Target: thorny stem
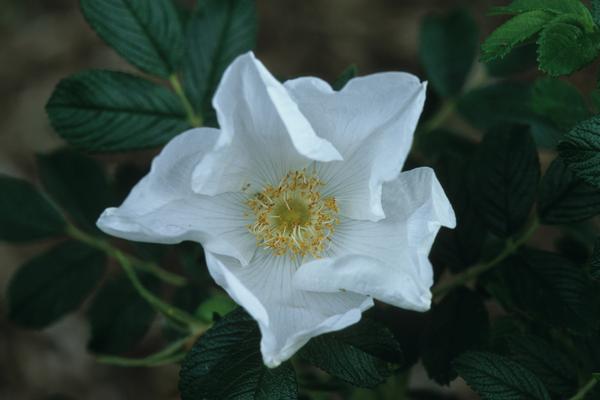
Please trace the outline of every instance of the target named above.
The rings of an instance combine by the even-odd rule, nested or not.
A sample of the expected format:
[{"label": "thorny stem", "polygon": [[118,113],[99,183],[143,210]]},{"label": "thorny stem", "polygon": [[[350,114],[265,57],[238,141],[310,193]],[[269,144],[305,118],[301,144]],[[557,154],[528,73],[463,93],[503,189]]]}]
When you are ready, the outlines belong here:
[{"label": "thorny stem", "polygon": [[586,395],[596,386],[600,377],[598,374],[594,374],[590,380],[583,386],[582,386],[576,394],[569,399],[570,400],[581,400],[585,399]]},{"label": "thorny stem", "polygon": [[180,81],[177,75],[175,73],[169,77],[169,81],[174,91],[179,98],[185,110],[189,123],[194,127],[198,127],[202,126],[203,122],[202,116],[196,114],[192,106],[183,89]]},{"label": "thorny stem", "polygon": [[537,217],[534,217],[527,227],[521,235],[515,238],[508,238],[503,249],[497,256],[490,260],[476,265],[455,276],[450,282],[438,285],[432,289],[433,296],[438,299],[447,293],[459,287],[493,268],[515,252],[524,244],[529,240],[539,227],[539,221]]},{"label": "thorny stem", "polygon": [[67,234],[72,238],[104,252],[109,256],[115,259],[122,257],[127,258],[129,264],[133,265],[137,269],[148,273],[166,282],[175,286],[184,286],[187,282],[186,278],[163,269],[154,263],[141,260],[130,255],[126,255],[106,241],[84,232],[72,225],[67,227]]}]

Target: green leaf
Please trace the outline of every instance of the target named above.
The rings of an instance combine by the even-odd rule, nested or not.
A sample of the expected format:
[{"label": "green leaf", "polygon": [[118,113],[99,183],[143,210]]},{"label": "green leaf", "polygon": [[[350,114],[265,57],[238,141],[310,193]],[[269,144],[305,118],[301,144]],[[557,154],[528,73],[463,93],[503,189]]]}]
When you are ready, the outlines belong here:
[{"label": "green leaf", "polygon": [[46,107],[51,123],[60,136],[75,147],[89,151],[122,151],[162,145],[178,134],[189,128],[185,114],[177,97],[165,88],[146,80],[125,73],[105,71],[89,71],[79,73],[61,81],[54,91]]},{"label": "green leaf", "polygon": [[11,279],[8,289],[9,318],[23,326],[36,329],[42,328],[50,324],[66,314],[77,309],[82,302],[98,283],[105,269],[105,258],[103,253],[76,242],[67,242],[57,246],[46,252],[33,258],[21,267]]},{"label": "green leaf", "polygon": [[197,308],[194,313],[201,321],[208,323],[213,321],[214,314],[218,314],[221,318],[236,308],[236,304],[228,295],[221,293],[216,293],[201,303]]},{"label": "green leaf", "polygon": [[535,199],[537,186],[540,176],[540,168],[537,151],[533,139],[525,128],[517,126],[512,127],[502,126],[487,133],[482,142],[478,156],[473,167],[473,183],[470,188],[476,206],[490,231],[498,236],[507,237],[516,233],[523,227],[526,222]]},{"label": "green leaf", "polygon": [[81,8],[86,20],[103,40],[133,65],[145,72],[165,78],[172,74],[178,69],[183,51],[183,36],[180,22],[171,0],[138,1],[134,0],[80,0]]},{"label": "green leaf", "polygon": [[565,81],[548,78],[544,78],[536,80],[533,90],[532,103],[534,111],[554,122],[561,130],[568,130],[577,123],[589,117],[589,112],[582,96],[574,86]]},{"label": "green leaf", "polygon": [[421,25],[420,38],[420,58],[428,78],[435,90],[442,96],[451,97],[460,92],[470,71],[477,51],[478,39],[478,31],[477,26],[471,15],[466,10],[460,9],[445,15],[431,15],[426,17]]},{"label": "green leaf", "polygon": [[122,276],[106,283],[96,295],[87,313],[91,326],[91,336],[88,343],[88,348],[94,352],[117,354],[130,351],[133,346],[139,342],[148,330],[156,313],[152,307],[140,296],[127,277]]},{"label": "green leaf", "polygon": [[532,98],[532,86],[519,82],[510,81],[490,85],[470,91],[459,99],[457,107],[461,115],[477,129],[489,129],[503,123],[516,123],[525,124],[529,126],[538,146],[554,148],[562,135],[552,122],[534,112],[531,106]]},{"label": "green leaf", "polygon": [[288,362],[274,369],[269,369],[264,366],[260,352],[260,335],[257,324],[244,310],[237,309],[220,320],[197,341],[184,360],[181,368],[179,387],[182,400],[195,400],[199,399],[216,400],[265,400],[269,399],[296,400],[298,395],[294,369]]},{"label": "green leaf", "polygon": [[460,113],[463,117],[475,127],[479,129],[488,129],[496,125],[508,122],[525,122],[534,114],[530,107],[532,95],[532,87],[524,83],[508,81],[494,84],[471,90],[460,98],[457,106]]},{"label": "green leaf", "polygon": [[594,187],[600,189],[600,116],[595,116],[582,122],[576,126],[565,136],[563,141],[559,144],[558,148],[560,156],[576,175]]},{"label": "green leaf", "polygon": [[590,94],[590,100],[593,107],[596,112],[596,113],[600,112],[600,89],[596,88]]},{"label": "green leaf", "polygon": [[593,252],[591,257],[590,266],[590,272],[592,277],[596,280],[600,280],[600,236],[596,241],[595,243]]},{"label": "green leaf", "polygon": [[483,352],[467,352],[454,361],[454,367],[470,386],[486,400],[550,400],[550,396],[546,388],[534,374],[519,364],[505,357],[491,353]]},{"label": "green leaf", "polygon": [[600,0],[591,0],[592,6],[592,15],[594,22],[598,25],[600,25]]},{"label": "green leaf", "polygon": [[358,69],[356,65],[352,64],[342,71],[342,72],[333,83],[332,86],[333,89],[338,91],[343,89],[347,82],[353,78],[358,74]]},{"label": "green leaf", "polygon": [[582,21],[591,22],[591,16],[589,11],[585,5],[579,0],[515,0],[510,5],[502,7],[497,7],[493,8],[491,14],[495,15],[502,14],[517,14],[537,10],[547,11],[558,15],[567,14],[571,14],[581,19]]},{"label": "green leaf", "polygon": [[555,76],[568,75],[580,69],[594,60],[598,54],[597,44],[598,40],[598,35],[584,32],[582,28],[572,23],[562,22],[553,22],[543,30],[539,36],[538,42],[538,58],[539,68],[550,75]]},{"label": "green leaf", "polygon": [[198,2],[198,8],[189,22],[186,35],[186,55],[182,66],[183,82],[186,91],[196,109],[205,115],[212,112],[211,101],[215,90],[227,66],[239,55],[253,49],[256,41],[257,27],[256,5],[254,0],[207,0]]},{"label": "green leaf", "polygon": [[557,158],[552,163],[543,177],[540,188],[538,204],[538,213],[542,222],[546,224],[561,224],[585,220],[600,214],[600,190],[596,189],[574,175],[566,166],[562,159]]},{"label": "green leaf", "polygon": [[58,210],[39,192],[29,182],[6,176],[0,175],[0,219],[0,240],[12,242],[21,242],[61,235],[65,232],[66,222]]},{"label": "green leaf", "polygon": [[357,324],[338,332],[331,333],[313,338],[300,352],[301,357],[330,374],[356,386],[372,388],[381,383],[392,373],[390,363],[398,364],[402,363],[402,353],[399,344],[388,329],[372,320],[364,319]]},{"label": "green leaf", "polygon": [[510,296],[514,307],[530,315],[539,322],[563,328],[567,328],[577,333],[585,334],[594,329],[596,308],[594,304],[589,300],[593,298],[593,293],[586,275],[581,269],[576,268],[570,260],[555,254],[546,252],[529,250],[520,255],[510,258],[502,268],[502,274],[507,283]]},{"label": "green leaf", "polygon": [[503,58],[497,58],[486,63],[485,65],[489,74],[495,77],[504,77],[529,70],[537,66],[537,59],[536,46],[533,42],[529,44],[521,45],[516,47]]},{"label": "green leaf", "polygon": [[468,156],[464,155],[446,156],[435,167],[436,173],[451,203],[456,215],[457,225],[454,229],[442,228],[435,240],[431,255],[431,259],[435,267],[448,267],[452,272],[457,273],[471,266],[480,259],[484,241],[486,237],[485,227],[473,204],[473,197],[469,191],[468,180],[468,172],[472,166],[465,160]]},{"label": "green leaf", "polygon": [[111,189],[106,176],[101,165],[92,159],[70,150],[60,150],[54,153],[37,156],[39,175],[46,190],[61,207],[65,210],[81,225],[88,228],[93,228],[100,214],[111,202]]},{"label": "green leaf", "polygon": [[460,288],[444,298],[441,303],[433,306],[430,326],[426,331],[422,354],[423,363],[430,377],[439,383],[445,385],[456,378],[457,374],[452,367],[452,361],[460,354],[466,351],[483,345],[489,331],[489,324],[487,311],[480,296],[467,288]]},{"label": "green leaf", "polygon": [[485,41],[482,46],[482,50],[481,61],[486,62],[506,56],[514,47],[530,38],[536,34],[556,16],[548,12],[540,10],[536,10],[523,13],[514,17],[495,30]]},{"label": "green leaf", "polygon": [[534,336],[513,336],[509,341],[509,346],[513,355],[515,360],[534,373],[546,386],[550,393],[566,398],[570,394],[574,393],[577,387],[577,368],[563,353],[544,340]]}]

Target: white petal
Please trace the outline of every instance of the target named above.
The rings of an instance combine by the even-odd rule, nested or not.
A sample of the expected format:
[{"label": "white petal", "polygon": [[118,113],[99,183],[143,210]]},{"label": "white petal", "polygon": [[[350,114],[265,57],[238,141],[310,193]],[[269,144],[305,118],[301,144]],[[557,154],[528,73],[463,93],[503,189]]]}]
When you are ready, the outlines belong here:
[{"label": "white petal", "polygon": [[244,196],[240,194],[230,193],[213,197],[198,195],[191,190],[191,175],[194,167],[214,145],[219,133],[217,129],[201,128],[188,131],[174,138],[153,161],[151,170],[132,190],[128,197],[120,207],[106,209],[100,217],[97,224],[100,229],[109,234],[130,240],[169,244],[189,240],[201,242],[207,250],[232,256],[247,264],[256,250],[255,239],[248,231],[246,226],[249,222],[244,204]]},{"label": "white petal", "polygon": [[257,321],[262,335],[261,350],[265,364],[270,367],[276,367],[289,358],[313,337],[328,332],[340,330],[359,321],[362,312],[373,305],[372,298],[353,293],[321,293],[307,292],[293,288],[292,279],[297,267],[287,256],[275,256],[264,250],[259,250],[250,265],[242,267],[237,261],[229,257],[218,256],[207,252],[207,263],[210,272],[217,283],[223,287],[236,302],[246,309],[251,316]]},{"label": "white petal", "polygon": [[429,309],[431,298],[430,288],[433,283],[433,274],[428,255],[440,226],[454,227],[456,223],[452,208],[431,168],[418,168],[399,175],[397,179],[384,185],[383,200],[386,218],[377,222],[344,219],[334,234],[332,247],[328,257],[303,264],[294,277],[294,283],[298,288],[323,292],[333,292],[345,290],[370,296],[393,305],[408,309],[423,311]]},{"label": "white petal", "polygon": [[193,176],[193,188],[196,192],[209,195],[238,190],[248,184],[260,186],[266,183],[275,184],[290,170],[301,169],[313,161],[321,161],[342,160],[341,155],[330,142],[316,135],[310,124],[300,111],[285,89],[250,52],[237,58],[226,70],[213,100],[222,132],[214,151],[197,166]]},{"label": "white petal", "polygon": [[284,83],[291,95],[318,135],[332,142],[344,158],[344,162],[333,162],[321,165],[320,177],[336,190],[332,194],[339,200],[341,212],[350,218],[377,221],[385,216],[381,201],[381,188],[383,183],[395,179],[402,167],[410,149],[415,129],[424,104],[426,84],[411,74],[395,72],[375,74],[350,80],[341,91],[336,92],[325,82],[316,78],[300,78]]}]

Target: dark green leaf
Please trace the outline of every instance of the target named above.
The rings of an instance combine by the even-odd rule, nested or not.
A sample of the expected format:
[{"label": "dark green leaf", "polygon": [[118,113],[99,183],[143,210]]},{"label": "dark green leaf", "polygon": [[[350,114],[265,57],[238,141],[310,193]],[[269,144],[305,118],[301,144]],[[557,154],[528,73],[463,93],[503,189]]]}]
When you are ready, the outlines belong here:
[{"label": "dark green leaf", "polygon": [[467,352],[454,361],[454,366],[460,376],[464,378],[467,383],[486,400],[550,400],[550,396],[544,386],[534,374],[519,364],[505,357],[491,353],[481,352]]},{"label": "dark green leaf", "polygon": [[116,151],[137,149],[162,145],[176,135],[189,128],[184,112],[177,97],[165,88],[146,80],[125,73],[105,71],[89,71],[74,75],[60,82],[53,93],[46,107],[49,116],[54,129],[68,142],[74,146],[89,151]]},{"label": "dark green leaf", "polygon": [[66,223],[59,211],[39,192],[28,182],[14,178],[0,175],[0,219],[0,240],[14,242],[20,242],[50,237],[64,234],[66,227]]},{"label": "dark green leaf", "polygon": [[534,112],[531,106],[532,96],[532,89],[530,85],[518,82],[503,82],[472,90],[460,98],[458,104],[458,111],[475,127],[481,129],[489,129],[501,123],[518,123],[528,125],[534,138],[539,146],[554,148],[563,133],[557,130],[552,122]]},{"label": "dark green leaf", "polygon": [[530,38],[536,34],[555,17],[552,13],[540,10],[536,10],[519,14],[508,21],[495,30],[486,40],[482,46],[482,52],[481,61],[488,62],[497,58],[501,58],[507,55],[514,47]]},{"label": "dark green leaf", "polygon": [[586,242],[576,235],[571,234],[568,230],[562,229],[561,234],[554,242],[554,246],[558,254],[568,259],[576,265],[584,265],[588,260],[591,255],[591,250]]},{"label": "dark green leaf", "polygon": [[104,41],[131,63],[147,73],[167,78],[178,69],[183,50],[183,38],[181,24],[171,0],[138,1],[134,0],[80,0],[82,11],[87,21]]},{"label": "dark green leaf", "polygon": [[473,183],[470,188],[476,206],[490,231],[501,237],[508,237],[518,232],[526,222],[535,199],[537,185],[540,177],[540,168],[537,151],[533,140],[527,130],[519,126],[511,127],[504,126],[491,131],[484,137],[478,157],[473,167]]},{"label": "dark green leaf", "polygon": [[577,368],[564,354],[542,339],[532,336],[514,336],[509,341],[509,345],[516,361],[534,373],[544,384],[551,393],[566,398],[570,394],[574,393],[577,387]]},{"label": "dark green leaf", "polygon": [[503,58],[497,58],[486,63],[487,70],[493,77],[504,77],[531,69],[537,65],[536,45],[532,43],[515,47],[512,51]]},{"label": "dark green leaf", "polygon": [[[134,345],[138,343],[147,332],[155,315],[155,310],[139,294],[128,279],[122,276],[105,284],[96,295],[87,313],[91,326],[91,336],[87,348],[97,353],[104,353],[117,354],[130,351]],[[144,286],[148,287],[147,281]]]},{"label": "dark green leaf", "polygon": [[533,91],[532,102],[534,111],[554,122],[560,129],[568,130],[576,124],[589,116],[589,112],[582,96],[576,88],[567,82],[557,79],[545,78],[536,80]]},{"label": "dark green leaf", "polygon": [[490,333],[489,348],[494,352],[502,354],[509,353],[509,341],[512,337],[523,334],[523,322],[512,316],[501,316],[493,319]]},{"label": "dark green leaf", "polygon": [[572,23],[562,22],[554,22],[541,32],[538,41],[538,55],[539,69],[553,76],[568,75],[580,69],[594,60],[598,53],[596,44],[598,41],[598,36],[584,32],[580,27]]},{"label": "dark green leaf", "polygon": [[471,15],[467,11],[460,9],[445,15],[432,15],[425,18],[421,26],[420,39],[420,58],[428,78],[435,90],[441,95],[447,97],[453,96],[460,92],[471,69],[477,49],[478,39],[478,29]]},{"label": "dark green leaf", "polygon": [[562,224],[584,220],[600,214],[600,190],[593,187],[575,176],[565,165],[562,159],[557,158],[552,163],[545,174],[540,187],[538,206],[538,213],[542,222],[548,224]]},{"label": "dark green leaf", "polygon": [[67,313],[75,310],[89,294],[99,281],[105,269],[105,259],[104,254],[77,242],[66,242],[55,247],[47,252],[35,257],[22,266],[11,279],[8,290],[9,314],[10,319],[26,327],[37,329],[47,326]]},{"label": "dark green leaf", "polygon": [[532,87],[526,84],[515,82],[502,82],[475,89],[467,93],[459,99],[458,106],[458,111],[475,127],[479,129],[488,129],[501,123],[510,122],[524,122],[534,115],[530,106],[532,95]]},{"label": "dark green leaf", "polygon": [[590,94],[590,99],[593,106],[596,112],[596,113],[600,112],[600,89],[596,88]]},{"label": "dark green leaf", "polygon": [[287,362],[275,369],[269,369],[264,366],[259,348],[260,334],[257,325],[247,313],[241,309],[237,309],[220,320],[207,332],[196,343],[184,360],[181,368],[179,386],[182,400],[195,400],[199,399],[216,400],[266,400],[270,399],[291,400],[297,399],[297,386],[293,367]]},{"label": "dark green leaf", "polygon": [[332,85],[333,89],[338,91],[342,89],[347,83],[350,80],[356,76],[358,72],[356,65],[352,64],[345,69],[338,77]]},{"label": "dark green leaf", "polygon": [[600,0],[591,0],[592,6],[592,14],[594,22],[598,25],[600,25]]},{"label": "dark green leaf", "polygon": [[468,188],[468,181],[467,176],[470,169],[470,163],[464,160],[468,156],[464,155],[448,156],[441,159],[435,167],[436,173],[451,203],[456,215],[457,225],[455,229],[442,228],[436,238],[431,256],[434,266],[449,267],[452,272],[459,272],[477,262],[480,258],[486,231],[479,215],[473,205],[473,198]]},{"label": "dark green leaf", "polygon": [[365,387],[373,387],[383,382],[392,372],[389,363],[398,364],[402,362],[402,353],[399,345],[391,332],[385,327],[373,321],[364,318],[361,322],[342,331],[331,333],[314,338],[301,350],[300,355],[312,364],[332,375],[356,386]]},{"label": "dark green leaf", "polygon": [[444,298],[440,304],[434,305],[432,312],[432,322],[426,333],[422,354],[423,363],[430,377],[441,384],[447,384],[457,376],[451,364],[455,357],[467,350],[481,346],[485,342],[489,329],[488,315],[480,296],[467,288],[460,288]]},{"label": "dark green leaf", "polygon": [[106,176],[100,164],[90,158],[69,150],[62,150],[46,155],[38,155],[37,159],[39,172],[43,185],[57,203],[61,205],[74,219],[79,224],[86,227],[94,227],[100,214],[111,202],[111,190]]},{"label": "dark green leaf", "polygon": [[595,243],[594,248],[591,259],[590,266],[590,272],[593,278],[597,280],[600,280],[600,238],[598,238]]},{"label": "dark green leaf", "polygon": [[595,116],[577,125],[565,136],[563,141],[558,146],[559,153],[567,165],[574,171],[576,175],[600,190],[600,116]]},{"label": "dark green leaf", "polygon": [[582,4],[580,0],[515,0],[508,6],[492,8],[492,14],[517,14],[537,10],[541,10],[553,13],[559,15],[566,14],[570,14],[587,23],[591,22],[591,18],[589,10]]},{"label": "dark green leaf", "polygon": [[502,268],[502,274],[505,278],[514,307],[530,315],[542,323],[570,329],[575,332],[585,334],[594,328],[596,307],[590,300],[594,297],[588,279],[582,270],[576,267],[567,259],[552,253],[529,250],[518,256],[510,258]]},{"label": "dark green leaf", "polygon": [[257,23],[255,0],[206,0],[198,2],[198,8],[189,22],[186,35],[186,54],[183,64],[183,78],[184,86],[195,108],[205,115],[211,112],[211,101],[214,92],[227,66],[239,55],[253,49],[256,41]]}]

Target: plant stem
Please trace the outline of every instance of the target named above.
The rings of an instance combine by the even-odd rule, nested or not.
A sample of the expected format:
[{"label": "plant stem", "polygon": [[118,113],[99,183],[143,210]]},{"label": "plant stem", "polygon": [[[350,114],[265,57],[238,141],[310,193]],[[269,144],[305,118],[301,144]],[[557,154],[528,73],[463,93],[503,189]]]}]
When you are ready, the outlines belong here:
[{"label": "plant stem", "polygon": [[453,112],[455,108],[456,104],[455,100],[451,99],[443,101],[444,102],[438,111],[428,120],[424,123],[422,129],[417,133],[420,135],[425,135],[438,128],[444,124],[447,119]]},{"label": "plant stem", "polygon": [[175,73],[169,77],[169,81],[174,91],[179,98],[185,110],[189,123],[194,127],[198,127],[202,126],[203,122],[202,116],[196,114],[192,106],[183,89],[180,81],[177,75]]},{"label": "plant stem", "polygon": [[89,234],[72,225],[67,227],[67,234],[72,238],[95,248],[103,251],[109,256],[115,259],[119,257],[126,257],[131,265],[140,270],[149,273],[166,282],[175,286],[182,286],[187,283],[187,279],[179,275],[172,273],[161,268],[157,265],[151,262],[144,261],[129,255],[126,255],[114,247],[108,242],[102,239]]},{"label": "plant stem", "polygon": [[511,238],[508,238],[503,249],[497,256],[490,260],[476,265],[455,276],[451,281],[437,286],[432,289],[432,293],[435,297],[439,298],[445,294],[461,286],[484,273],[490,270],[511,255],[530,239],[539,226],[539,221],[536,216],[531,221],[522,234],[515,239]]},{"label": "plant stem", "polygon": [[587,394],[594,388],[600,378],[596,375],[593,375],[591,379],[583,386],[582,386],[576,394],[569,399],[570,400],[584,400]]},{"label": "plant stem", "polygon": [[188,338],[184,338],[171,343],[161,350],[146,357],[140,358],[132,358],[109,355],[98,355],[95,360],[100,363],[108,364],[127,367],[146,366],[157,366],[175,363],[181,360],[185,355],[185,344]]},{"label": "plant stem", "polygon": [[143,298],[158,311],[168,318],[187,326],[191,331],[195,332],[200,331],[206,328],[204,324],[199,321],[192,315],[163,301],[143,286],[131,264],[128,257],[118,250],[115,251],[115,258],[120,264],[136,290],[140,295]]}]

